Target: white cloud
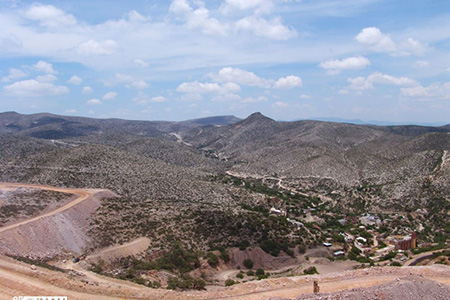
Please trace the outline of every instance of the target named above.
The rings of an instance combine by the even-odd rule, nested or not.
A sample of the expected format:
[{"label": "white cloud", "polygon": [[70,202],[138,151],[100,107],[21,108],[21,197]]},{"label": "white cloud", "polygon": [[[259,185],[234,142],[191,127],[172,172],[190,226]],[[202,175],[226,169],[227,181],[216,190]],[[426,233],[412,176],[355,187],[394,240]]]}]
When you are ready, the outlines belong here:
[{"label": "white cloud", "polygon": [[186,26],[190,29],[198,29],[202,31],[202,33],[210,35],[227,35],[229,29],[229,25],[222,23],[215,18],[211,18],[209,15],[209,10],[204,7],[203,3],[197,1],[196,4],[200,6],[194,10],[191,6],[187,0],[173,0],[170,6],[169,12],[177,16],[181,20],[185,21]]},{"label": "white cloud", "polygon": [[238,68],[224,67],[217,73],[207,74],[210,78],[217,82],[231,82],[242,85],[250,86],[259,87],[263,88],[288,89],[295,87],[302,87],[302,81],[300,77],[295,76],[291,75],[286,77],[280,78],[276,81],[272,79],[266,79],[259,76],[252,72],[244,70]]},{"label": "white cloud", "polygon": [[283,78],[278,79],[275,83],[274,82],[273,88],[278,89],[290,89],[296,87],[301,87],[302,85],[302,80],[301,78],[296,76],[291,75]]},{"label": "white cloud", "polygon": [[160,96],[150,97],[150,96],[141,91],[138,91],[138,94],[131,100],[134,102],[140,105],[147,105],[150,103],[160,103],[169,101],[165,98],[166,97]]},{"label": "white cloud", "polygon": [[53,82],[58,80],[58,79],[55,75],[51,74],[47,74],[45,75],[37,76],[36,80],[40,82]]},{"label": "white cloud", "polygon": [[415,66],[419,68],[428,68],[430,65],[431,64],[427,61],[419,60],[415,62]]},{"label": "white cloud", "polygon": [[408,52],[406,53],[411,53],[418,56],[422,55],[426,52],[427,48],[427,47],[418,41],[411,38],[408,38],[406,42],[401,44],[400,46],[402,50]]},{"label": "white cloud", "polygon": [[102,101],[98,99],[91,99],[86,102],[88,105],[98,105],[102,104]]},{"label": "white cloud", "polygon": [[229,82],[221,85],[217,83],[203,83],[196,81],[192,82],[185,82],[179,85],[177,89],[178,92],[181,92],[193,94],[201,94],[214,93],[225,94],[232,93],[240,91],[240,87],[238,84]]},{"label": "white cloud", "polygon": [[273,6],[273,4],[271,0],[225,0],[221,6],[220,10],[224,13],[228,13],[232,12],[236,10],[238,11],[251,10],[256,10],[255,12],[257,13],[270,11]]},{"label": "white cloud", "polygon": [[84,86],[82,89],[82,93],[85,94],[89,94],[93,92],[93,89],[92,88],[88,86]]},{"label": "white cloud", "polygon": [[373,88],[373,87],[372,83],[367,80],[363,77],[358,77],[354,78],[349,78],[348,81],[350,84],[349,88],[353,90],[365,90]]},{"label": "white cloud", "polygon": [[150,100],[150,102],[157,103],[167,102],[168,101],[167,98],[166,98],[162,96],[155,96],[157,97],[152,97]]},{"label": "white cloud", "polygon": [[142,15],[138,12],[134,10],[131,10],[128,14],[128,19],[133,22],[146,22],[150,19]]},{"label": "white cloud", "polygon": [[134,59],[134,61],[133,62],[136,67],[141,68],[146,68],[150,65],[148,63],[140,59]]},{"label": "white cloud", "polygon": [[355,38],[358,42],[369,47],[373,48],[377,51],[388,52],[392,52],[397,50],[397,46],[393,41],[388,35],[382,33],[379,28],[375,27],[367,27],[362,30]]},{"label": "white cloud", "polygon": [[117,92],[108,92],[101,98],[104,100],[112,100],[116,98],[118,94]]},{"label": "white cloud", "polygon": [[235,29],[238,31],[250,32],[256,36],[263,37],[275,40],[286,40],[297,37],[297,33],[294,28],[290,28],[282,24],[282,19],[278,17],[269,20],[253,15],[252,16],[248,16],[239,20],[235,24]]},{"label": "white cloud", "polygon": [[119,45],[113,40],[108,40],[97,42],[96,40],[92,39],[78,45],[77,50],[79,54],[86,55],[109,55],[114,53],[118,51]]},{"label": "white cloud", "polygon": [[9,71],[9,73],[8,75],[3,77],[2,80],[2,82],[9,82],[12,80],[18,79],[29,76],[29,74],[28,74],[22,70],[14,68],[10,68],[8,71]]},{"label": "white cloud", "polygon": [[79,112],[75,109],[67,109],[69,110],[65,110],[65,113],[73,114]]},{"label": "white cloud", "polygon": [[68,83],[70,83],[74,85],[80,85],[82,83],[83,79],[80,77],[76,75],[72,76],[68,81]]},{"label": "white cloud", "polygon": [[32,68],[40,72],[42,72],[48,74],[56,74],[57,72],[53,69],[53,65],[44,61],[40,60],[42,61],[38,61],[34,66],[33,64]]},{"label": "white cloud", "polygon": [[418,84],[416,80],[410,78],[404,77],[396,77],[389,75],[377,72],[372,74],[366,79],[370,81],[370,82],[382,84],[396,85],[401,86],[416,85]]},{"label": "white cloud", "polygon": [[405,39],[406,41],[399,43],[394,42],[390,36],[386,34],[382,33],[380,29],[376,27],[367,27],[362,30],[355,38],[358,42],[377,52],[386,52],[393,56],[405,56],[413,54],[416,55],[422,55],[427,51],[427,46],[412,38]]},{"label": "white cloud", "polygon": [[301,94],[300,97],[302,99],[310,99],[313,97],[311,95],[303,94]]},{"label": "white cloud", "polygon": [[446,99],[450,99],[450,82],[442,83],[437,82],[425,87],[421,85],[413,87],[405,88],[401,88],[401,95],[406,97],[423,98],[433,98]]},{"label": "white cloud", "polygon": [[268,98],[264,96],[260,96],[258,97],[249,97],[242,100],[243,103],[256,103],[267,102],[268,100]]},{"label": "white cloud", "polygon": [[255,73],[244,70],[237,68],[225,67],[220,70],[217,74],[211,74],[209,75],[214,81],[219,82],[233,82],[244,85],[261,87],[265,88],[269,88],[272,84],[271,80],[269,80],[259,77]]},{"label": "white cloud", "polygon": [[39,3],[35,3],[30,6],[25,12],[25,17],[31,20],[38,21],[41,26],[49,27],[70,26],[75,25],[77,22],[76,18],[73,15],[65,13],[65,12],[51,5],[43,5]]},{"label": "white cloud", "polygon": [[333,75],[338,74],[343,70],[354,70],[363,69],[366,67],[371,65],[371,64],[370,60],[364,57],[360,56],[356,57],[351,57],[345,58],[341,60],[330,60],[320,63],[320,67],[324,69],[328,70],[327,74]]},{"label": "white cloud", "polygon": [[349,88],[353,90],[359,90],[359,91],[363,90],[372,89],[374,83],[387,85],[406,86],[411,86],[418,85],[418,82],[416,80],[406,77],[395,77],[390,75],[384,74],[377,72],[370,74],[367,78],[361,77],[351,78],[347,79],[350,84]]},{"label": "white cloud", "polygon": [[287,107],[290,105],[288,103],[280,101],[276,101],[275,104],[275,106],[280,107],[284,107],[282,108]]},{"label": "white cloud", "polygon": [[126,87],[130,87],[138,89],[145,89],[149,87],[149,85],[143,80],[137,80],[132,82]]},{"label": "white cloud", "polygon": [[64,86],[57,86],[52,83],[44,82],[40,82],[36,80],[32,79],[30,80],[19,81],[9,85],[3,87],[6,93],[10,95],[21,97],[31,97],[50,96],[54,96],[61,95],[69,93],[69,89]]}]

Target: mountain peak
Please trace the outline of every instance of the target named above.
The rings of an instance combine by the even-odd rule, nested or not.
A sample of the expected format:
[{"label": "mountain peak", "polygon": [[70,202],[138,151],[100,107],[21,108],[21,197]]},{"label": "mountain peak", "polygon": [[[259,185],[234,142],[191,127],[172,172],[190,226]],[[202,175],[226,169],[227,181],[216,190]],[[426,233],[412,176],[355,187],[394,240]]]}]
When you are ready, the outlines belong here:
[{"label": "mountain peak", "polygon": [[256,112],[252,114],[242,121],[245,121],[246,123],[253,122],[259,122],[263,121],[267,122],[267,121],[271,122],[275,122],[274,120],[266,116],[259,112]]}]

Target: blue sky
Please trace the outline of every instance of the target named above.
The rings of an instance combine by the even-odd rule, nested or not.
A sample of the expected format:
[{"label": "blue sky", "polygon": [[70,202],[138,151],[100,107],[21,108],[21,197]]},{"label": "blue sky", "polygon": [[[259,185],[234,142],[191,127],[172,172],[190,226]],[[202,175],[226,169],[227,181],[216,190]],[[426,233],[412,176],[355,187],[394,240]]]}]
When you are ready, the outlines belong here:
[{"label": "blue sky", "polygon": [[250,0],[96,1],[42,1],[0,0],[0,111],[17,111],[23,113],[48,112],[60,114],[107,118],[113,117],[148,120],[181,120],[216,115],[234,115],[243,118],[257,110],[277,120],[320,118],[342,118],[404,123],[450,123],[450,1],[317,0]]}]

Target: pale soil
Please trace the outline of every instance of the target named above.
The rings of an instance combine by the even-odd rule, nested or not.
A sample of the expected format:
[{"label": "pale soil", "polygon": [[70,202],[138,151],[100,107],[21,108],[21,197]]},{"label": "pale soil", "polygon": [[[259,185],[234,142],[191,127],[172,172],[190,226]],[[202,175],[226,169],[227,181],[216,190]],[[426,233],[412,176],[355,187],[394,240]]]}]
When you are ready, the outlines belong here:
[{"label": "pale soil", "polygon": [[[159,289],[151,289],[144,286],[99,275],[82,269],[80,264],[66,263],[67,273],[63,273],[37,267],[33,270],[30,265],[25,264],[4,256],[0,254],[0,299],[11,299],[15,296],[26,295],[54,295],[67,296],[71,299],[151,299],[165,299],[169,300],[188,299],[228,299],[239,300],[266,299],[276,297],[295,298],[303,294],[312,293],[312,279],[319,279],[321,293],[335,292],[357,288],[364,288],[397,281],[409,276],[417,276],[446,285],[450,285],[450,266],[437,265],[422,267],[389,267],[347,271],[341,271],[324,275],[304,276],[277,278],[243,283],[227,288],[215,288],[208,291],[196,291],[178,292]],[[26,227],[68,212],[75,214],[80,214],[79,206],[86,200],[95,195],[98,191],[87,190],[63,189],[48,187],[40,187],[44,189],[60,191],[79,195],[74,201],[53,211],[34,218],[1,228],[0,234],[9,233],[19,228]],[[122,251],[124,245],[111,248],[113,253],[115,250]],[[56,228],[46,226],[47,234]],[[320,257],[323,253],[316,251],[313,253]],[[6,187],[15,185],[5,183]],[[44,232],[40,232],[41,239]]]},{"label": "pale soil", "polygon": [[100,260],[110,263],[122,257],[134,256],[148,249],[150,245],[151,240],[145,237],[142,237],[127,243],[121,245],[117,245],[105,248],[94,254],[87,256],[85,260],[89,263],[96,263]]},{"label": "pale soil", "polygon": [[[364,287],[369,287],[392,282],[412,275],[417,276],[446,285],[450,285],[450,267],[441,266],[398,268],[393,267],[375,268],[364,270],[347,271],[325,275],[315,276],[303,276],[256,281],[240,284],[227,288],[217,288],[213,290],[201,292],[195,291],[179,292],[157,289],[152,289],[85,271],[81,274],[75,274],[71,275],[39,268],[33,271],[30,266],[0,255],[0,299],[8,299],[20,295],[64,295],[72,299],[192,299],[226,299],[241,300],[266,299],[274,297],[295,298],[303,294],[311,293],[313,277],[318,279],[321,293],[334,292]],[[79,265],[72,264],[74,270],[79,271]]]},{"label": "pale soil", "polygon": [[89,240],[86,234],[89,229],[90,217],[100,205],[100,199],[114,196],[110,191],[88,189],[90,190],[58,188],[49,186],[43,186],[28,184],[0,183],[0,188],[22,187],[46,190],[65,193],[74,195],[72,201],[51,211],[47,211],[41,215],[9,225],[0,228],[0,253],[5,254],[19,256],[26,256],[34,258],[50,258],[57,255],[74,253],[76,255],[80,254],[87,247]]}]

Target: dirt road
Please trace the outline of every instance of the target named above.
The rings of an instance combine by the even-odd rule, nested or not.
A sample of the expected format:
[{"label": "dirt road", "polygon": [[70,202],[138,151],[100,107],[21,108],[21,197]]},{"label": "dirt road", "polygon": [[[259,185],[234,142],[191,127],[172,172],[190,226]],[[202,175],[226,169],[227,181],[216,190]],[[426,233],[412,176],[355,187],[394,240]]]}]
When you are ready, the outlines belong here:
[{"label": "dirt road", "polygon": [[97,192],[99,190],[86,190],[74,189],[60,188],[49,186],[28,184],[16,183],[0,183],[0,188],[7,188],[12,187],[16,188],[20,187],[25,188],[31,188],[64,193],[73,194],[78,196],[76,199],[65,205],[47,213],[40,215],[30,219],[26,220],[0,228],[0,233],[11,229],[16,228],[22,225],[28,224],[47,217],[55,215],[64,211],[80,203]]}]

